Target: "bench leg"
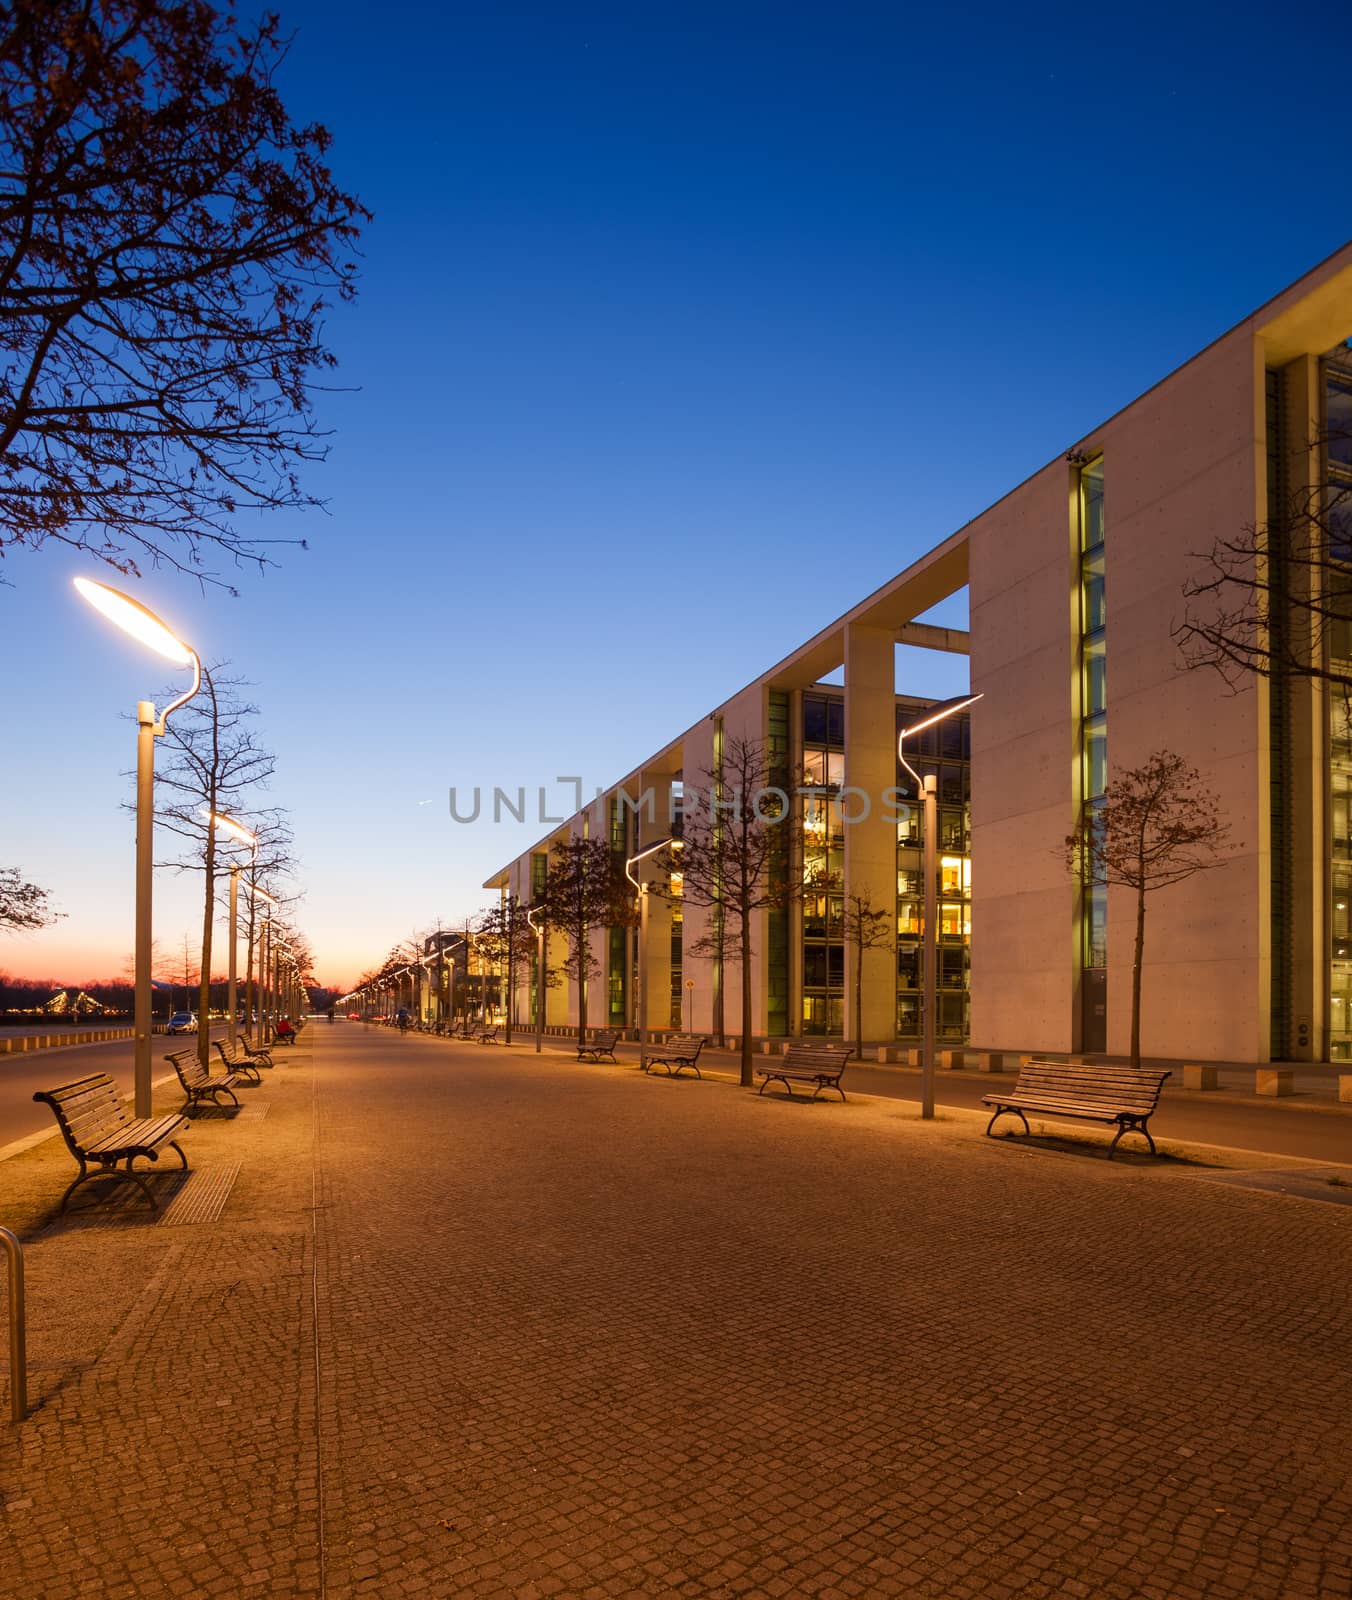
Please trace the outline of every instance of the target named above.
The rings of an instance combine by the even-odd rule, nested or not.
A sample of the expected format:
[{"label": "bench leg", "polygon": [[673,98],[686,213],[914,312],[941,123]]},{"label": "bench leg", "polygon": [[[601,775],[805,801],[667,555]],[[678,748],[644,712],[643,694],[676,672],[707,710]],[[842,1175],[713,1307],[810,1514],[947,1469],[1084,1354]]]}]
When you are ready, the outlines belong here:
[{"label": "bench leg", "polygon": [[102,1164],[95,1170],[82,1169],[81,1173],[64,1193],[58,1214],[65,1214],[69,1201],[76,1189],[87,1182],[92,1182],[102,1178],[109,1178],[119,1181],[127,1178],[139,1187],[151,1206],[152,1211],[158,1212],[160,1205],[141,1174],[132,1170],[129,1160],[125,1168],[120,1168],[115,1164]]},{"label": "bench leg", "polygon": [[1119,1122],[1118,1130],[1109,1147],[1107,1159],[1111,1160],[1119,1142],[1128,1133],[1134,1132],[1141,1134],[1146,1140],[1153,1157],[1158,1155],[1157,1149],[1144,1120],[1132,1118],[1121,1118]]},{"label": "bench leg", "polygon": [[996,1109],[989,1122],[986,1131],[987,1136],[993,1136],[991,1131],[998,1118],[1006,1114],[1017,1114],[1023,1124],[1024,1135],[1031,1135],[1031,1131],[1024,1113],[1017,1107],[1000,1106]]}]

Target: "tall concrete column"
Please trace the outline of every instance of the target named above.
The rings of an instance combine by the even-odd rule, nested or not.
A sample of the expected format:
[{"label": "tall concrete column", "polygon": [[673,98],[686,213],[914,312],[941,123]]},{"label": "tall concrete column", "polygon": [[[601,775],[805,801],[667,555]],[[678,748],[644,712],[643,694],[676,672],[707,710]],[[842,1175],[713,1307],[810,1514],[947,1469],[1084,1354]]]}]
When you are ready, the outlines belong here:
[{"label": "tall concrete column", "polygon": [[[883,801],[887,791],[896,785],[895,633],[891,630],[850,624],[845,631],[845,687],[846,793],[843,798],[845,849],[845,893],[866,895],[873,908],[896,912],[896,824]],[[865,1041],[892,1040],[896,1029],[896,960],[894,947],[863,952],[862,1034]],[[855,1042],[856,954],[847,940],[845,954],[845,1039]]]}]

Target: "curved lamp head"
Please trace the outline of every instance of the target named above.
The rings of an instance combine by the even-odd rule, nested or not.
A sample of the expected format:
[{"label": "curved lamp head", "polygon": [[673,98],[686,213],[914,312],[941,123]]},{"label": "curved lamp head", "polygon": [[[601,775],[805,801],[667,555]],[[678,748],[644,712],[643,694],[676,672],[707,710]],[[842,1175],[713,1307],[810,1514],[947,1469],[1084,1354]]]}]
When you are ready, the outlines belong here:
[{"label": "curved lamp head", "polygon": [[73,580],[78,593],[104,616],[148,648],[181,667],[192,666],[195,680],[189,690],[166,708],[159,718],[156,731],[162,733],[168,716],[196,694],[201,682],[201,663],[196,651],[179,639],[163,621],[139,602],[120,591],[90,579],[78,577]]},{"label": "curved lamp head", "polygon": [[236,842],[240,843],[251,849],[256,859],[259,841],[256,836],[231,818],[215,812],[204,806],[202,810],[207,819]]},{"label": "curved lamp head", "polygon": [[927,708],[916,722],[898,732],[898,760],[915,782],[918,792],[923,789],[922,779],[905,759],[905,741],[912,736],[933,726],[973,704],[984,696],[984,691],[958,696]]}]

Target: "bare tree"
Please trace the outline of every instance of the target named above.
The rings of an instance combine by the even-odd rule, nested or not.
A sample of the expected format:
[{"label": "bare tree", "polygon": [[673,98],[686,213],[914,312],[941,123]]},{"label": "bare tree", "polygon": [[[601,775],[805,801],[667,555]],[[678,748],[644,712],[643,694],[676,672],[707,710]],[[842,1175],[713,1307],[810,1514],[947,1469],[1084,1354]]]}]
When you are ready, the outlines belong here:
[{"label": "bare tree", "polygon": [[335,184],[325,160],[331,140],[322,125],[293,125],[273,81],[289,47],[275,14],[247,26],[202,0],[13,0],[0,11],[0,451],[0,547],[58,541],[90,552],[124,573],[146,559],[207,576],[207,553],[264,564],[267,544],[234,525],[239,513],[317,503],[300,486],[299,467],[325,454],[311,409],[313,376],[335,365],[322,337],[326,296],[354,296],[356,242],[368,212]]},{"label": "bare tree", "polygon": [[[192,935],[185,931],[175,946],[175,978],[181,981],[184,993],[184,1010],[192,1012],[191,995],[192,987],[200,982],[204,969],[200,966]],[[200,1009],[198,1014],[199,1032],[205,1035],[209,1007]]]},{"label": "bare tree", "polygon": [[691,946],[695,954],[715,954],[739,964],[741,997],[740,1082],[749,1088],[754,1082],[751,1042],[753,929],[756,913],[781,907],[794,897],[787,865],[788,804],[761,743],[735,735],[726,739],[720,768],[704,772],[708,794],[716,797],[716,805],[689,814],[683,819],[681,849],[666,864],[680,875],[684,903],[711,910],[713,928]]},{"label": "bare tree", "polygon": [[[155,773],[156,824],[183,842],[183,850],[170,864],[178,870],[203,872],[204,886],[201,950],[200,1015],[208,1013],[217,880],[222,868],[216,815],[243,812],[255,794],[269,781],[275,766],[274,756],[258,744],[254,726],[259,710],[241,697],[242,679],[225,677],[220,664],[203,672],[203,691],[179,711],[166,734],[166,756]],[[205,1066],[209,1056],[209,1042],[204,1034],[198,1041],[199,1058]]]},{"label": "bare tree", "polygon": [[480,916],[477,932],[477,943],[482,956],[499,968],[505,987],[505,1043],[511,1044],[516,984],[516,972],[519,964],[530,960],[536,949],[537,937],[518,898],[509,892]]},{"label": "bare tree", "polygon": [[282,884],[294,873],[297,864],[293,851],[293,836],[285,808],[272,807],[261,811],[251,810],[246,824],[259,843],[244,874],[246,909],[246,953],[243,1004],[246,1019],[251,1019],[260,1009],[256,987],[255,958],[260,930],[258,892],[267,893],[281,912],[296,899],[284,893]]},{"label": "bare tree", "polygon": [[1208,552],[1198,553],[1201,570],[1184,587],[1185,613],[1172,634],[1188,667],[1213,667],[1231,687],[1240,687],[1254,675],[1323,681],[1352,696],[1352,351],[1342,347],[1325,358],[1326,371],[1339,378],[1348,403],[1295,453],[1294,486],[1284,493],[1274,486],[1268,518],[1214,541]]},{"label": "bare tree", "polygon": [[0,931],[32,931],[49,925],[65,915],[52,909],[48,891],[22,878],[17,867],[0,868]]},{"label": "bare tree", "polygon": [[1177,754],[1161,749],[1140,767],[1123,771],[1107,785],[1100,803],[1086,809],[1082,821],[1064,842],[1066,868],[1080,881],[1132,889],[1137,897],[1131,1021],[1131,1064],[1139,1069],[1141,991],[1147,896],[1221,864],[1229,839],[1229,825],[1221,820],[1218,798],[1203,783],[1198,771]]},{"label": "bare tree", "polygon": [[[877,949],[896,949],[897,914],[895,908],[878,908],[866,891],[850,891],[843,895],[843,936],[845,944],[854,950],[855,1051],[859,1059],[863,1059],[862,1008],[864,955],[866,951]],[[895,995],[896,973],[894,958],[892,970],[892,987]]]},{"label": "bare tree", "polygon": [[586,1043],[588,984],[601,970],[590,948],[590,934],[595,929],[629,925],[634,917],[632,889],[606,839],[572,838],[556,842],[550,853],[541,901],[549,926],[564,937],[567,951],[561,970],[576,983],[578,995],[578,1044]]}]

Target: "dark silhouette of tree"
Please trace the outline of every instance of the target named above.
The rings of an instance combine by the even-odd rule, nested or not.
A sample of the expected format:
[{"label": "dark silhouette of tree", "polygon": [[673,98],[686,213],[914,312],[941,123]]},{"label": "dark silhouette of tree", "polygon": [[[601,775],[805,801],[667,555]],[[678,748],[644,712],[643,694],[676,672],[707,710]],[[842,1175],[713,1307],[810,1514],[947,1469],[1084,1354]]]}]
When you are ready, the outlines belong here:
[{"label": "dark silhouette of tree", "polygon": [[16,867],[0,868],[0,931],[31,931],[50,925],[65,914],[51,909],[48,891],[33,883],[24,880]]},{"label": "dark silhouette of tree", "polygon": [[[217,826],[213,817],[223,814],[247,824],[243,817],[253,796],[268,783],[276,765],[273,755],[258,744],[255,730],[258,708],[241,697],[242,679],[225,677],[221,665],[203,671],[202,691],[170,721],[164,740],[165,751],[155,773],[156,825],[184,843],[180,854],[168,864],[181,871],[201,871],[204,879],[199,1010],[204,1017],[209,1009],[209,991],[218,880],[231,857],[242,852]],[[204,1033],[198,1040],[198,1054],[205,1066],[209,1056],[209,1042]]]},{"label": "dark silhouette of tree", "polygon": [[1331,409],[1323,427],[1295,452],[1289,476],[1293,486],[1270,494],[1268,518],[1215,541],[1209,551],[1199,554],[1200,572],[1184,586],[1185,613],[1172,632],[1188,667],[1212,667],[1234,688],[1242,687],[1253,675],[1323,681],[1352,697],[1352,350],[1342,346],[1324,357],[1325,370],[1346,400],[1340,410]]},{"label": "dark silhouette of tree", "polygon": [[274,14],[249,25],[201,0],[13,0],[0,11],[0,352],[0,548],[57,541],[90,552],[122,573],[136,573],[145,559],[211,578],[207,555],[265,564],[267,543],[235,524],[260,509],[316,504],[300,483],[300,466],[326,454],[310,405],[314,377],[336,364],[322,337],[327,296],[347,301],[355,294],[355,248],[367,211],[337,186],[326,163],[331,137],[320,124],[293,125],[273,81],[289,45]]},{"label": "dark silhouette of tree", "polygon": [[[843,898],[843,940],[854,952],[855,1053],[862,1060],[863,1033],[862,1028],[863,971],[865,952],[874,949],[891,949],[895,954],[897,915],[895,908],[878,908],[866,891],[844,893]],[[892,966],[892,987],[895,994],[896,970],[895,957]]]},{"label": "dark silhouette of tree", "polygon": [[787,867],[787,799],[761,743],[733,735],[725,741],[721,765],[702,774],[714,802],[683,817],[680,850],[670,852],[664,866],[680,875],[683,902],[712,911],[712,928],[690,946],[696,954],[715,955],[739,965],[741,997],[740,1080],[745,1087],[755,1083],[751,1050],[753,926],[757,912],[779,908],[795,897]]},{"label": "dark silhouette of tree", "polygon": [[590,949],[590,934],[593,930],[632,924],[635,914],[633,891],[607,840],[577,837],[556,842],[550,851],[541,903],[550,929],[562,935],[567,949],[561,970],[576,983],[578,996],[578,1043],[586,1042],[588,983],[601,969]]},{"label": "dark silhouette of tree", "polygon": [[1064,841],[1066,868],[1081,882],[1092,881],[1134,890],[1137,908],[1133,973],[1131,1033],[1131,1064],[1139,1069],[1141,989],[1147,896],[1221,864],[1229,839],[1229,824],[1222,821],[1217,797],[1203,783],[1197,770],[1177,754],[1161,749],[1140,767],[1123,771],[1107,785],[1100,803],[1086,810],[1080,825]]},{"label": "dark silhouette of tree", "polygon": [[483,913],[478,923],[476,944],[482,959],[497,967],[502,976],[505,989],[505,1022],[504,1043],[511,1044],[518,964],[529,963],[537,948],[537,936],[526,915],[525,909],[517,897],[509,893]]}]

